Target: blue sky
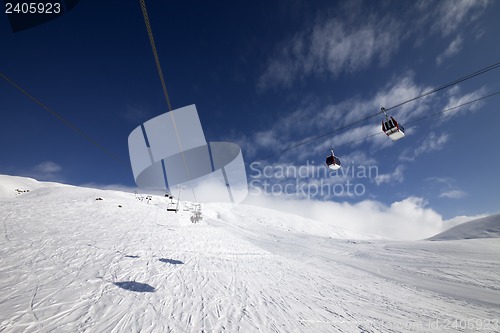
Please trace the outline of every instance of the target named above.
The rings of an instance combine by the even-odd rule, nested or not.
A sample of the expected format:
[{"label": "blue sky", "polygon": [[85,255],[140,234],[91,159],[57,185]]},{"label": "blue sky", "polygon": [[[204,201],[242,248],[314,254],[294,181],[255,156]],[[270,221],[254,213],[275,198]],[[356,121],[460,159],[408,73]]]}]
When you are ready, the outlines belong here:
[{"label": "blue sky", "polygon": [[[263,179],[255,169],[277,172],[281,167],[322,166],[330,147],[334,147],[346,170],[377,167],[377,175],[365,177],[349,174],[324,177],[325,188],[350,181],[364,190],[362,195],[331,195],[308,193],[306,199],[355,206],[364,203],[380,205],[378,211],[390,210],[394,203],[411,203],[424,212],[438,212],[445,220],[460,215],[475,215],[498,212],[500,194],[499,157],[496,147],[500,127],[499,96],[407,127],[407,137],[393,144],[384,134],[354,142],[380,130],[381,116],[348,130],[336,133],[264,161],[259,159],[301,141],[323,134],[379,111],[381,106],[390,107],[424,92],[499,61],[500,3],[496,1],[461,1],[256,1],[250,2],[148,1],[149,14],[173,108],[196,104],[207,141],[234,141],[242,147],[250,181],[254,180],[252,191],[262,190]],[[127,137],[141,123],[167,111],[138,1],[104,2],[83,1],[65,16],[31,29],[12,34],[6,15],[0,16],[1,71],[42,102],[72,122],[118,157],[128,162]],[[2,116],[0,173],[29,176],[79,185],[83,184],[135,186],[130,167],[116,162],[2,80],[0,84],[0,111]],[[393,110],[393,114],[402,124],[500,89],[498,68],[454,87]],[[272,177],[269,184],[304,186],[309,190],[321,183],[322,177]],[[305,194],[294,191],[291,198],[303,200]]]}]

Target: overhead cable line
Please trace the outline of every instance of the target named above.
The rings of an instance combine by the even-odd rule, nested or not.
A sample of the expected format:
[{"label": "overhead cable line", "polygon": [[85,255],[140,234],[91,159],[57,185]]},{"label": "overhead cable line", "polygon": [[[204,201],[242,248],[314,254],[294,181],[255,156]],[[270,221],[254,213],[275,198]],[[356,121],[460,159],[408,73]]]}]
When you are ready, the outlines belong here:
[{"label": "overhead cable line", "polygon": [[165,81],[158,54],[155,42],[153,35],[151,26],[147,10],[145,3],[145,0],[140,0],[141,8],[146,27],[151,46],[159,76],[162,86],[164,94],[169,110],[172,111],[172,108]]},{"label": "overhead cable line", "polygon": [[[173,111],[171,104],[161,66],[151,26],[148,13],[145,2],[145,0],[140,0],[141,8],[151,46],[162,87],[169,111]],[[171,118],[178,145],[181,155],[183,161],[184,167],[190,179],[191,178],[191,174],[186,158],[182,144],[178,128],[175,119],[173,112],[169,112],[170,118]],[[192,190],[193,196],[196,202],[196,196],[193,188]]]},{"label": "overhead cable line", "polygon": [[327,133],[308,139],[302,141],[283,150],[272,154],[267,156],[263,158],[258,159],[257,161],[267,160],[268,159],[282,154],[298,147],[317,140],[326,136],[328,136],[334,133],[341,131],[358,124],[375,117],[378,116],[378,113],[369,116],[357,121],[341,127]]},{"label": "overhead cable line", "polygon": [[500,62],[491,65],[455,80],[417,96],[407,100],[388,108],[384,108],[384,109],[374,114],[370,115],[352,123],[340,127],[328,132],[299,142],[282,150],[259,159],[254,161],[260,161],[269,159],[273,157],[277,156],[301,146],[346,129],[378,116],[383,113],[396,108],[416,100],[430,95],[477,76],[483,74],[496,68],[500,67]]},{"label": "overhead cable line", "polygon": [[[408,103],[435,93],[450,87],[467,80],[479,75],[483,74],[496,68],[500,66],[500,62],[491,65],[472,73],[448,83],[437,88],[433,89],[415,97],[400,103],[391,107],[384,109],[387,111],[394,109]],[[379,114],[383,112],[381,111]]]},{"label": "overhead cable line", "polygon": [[453,110],[473,103],[478,102],[487,98],[500,94],[500,91],[496,91],[496,92],[486,95],[470,101],[464,103],[444,110],[442,111],[436,112],[420,118],[418,118],[407,123],[406,125],[410,125],[417,122],[439,115],[439,114],[448,112]]},{"label": "overhead cable line", "polygon": [[[500,90],[490,94],[477,98],[449,108],[427,115],[423,117],[418,118],[406,123],[405,126],[406,129],[410,128],[412,124],[419,122],[423,120],[437,116],[444,113],[452,111],[458,108],[466,106],[494,96],[500,94]],[[350,141],[335,146],[340,147],[353,144],[357,142],[366,140],[367,139],[378,135],[385,134],[384,132],[378,132]]]},{"label": "overhead cable line", "polygon": [[111,157],[116,161],[128,167],[130,167],[129,163],[111,152],[107,149],[101,145],[95,140],[88,135],[82,130],[63,116],[50,108],[41,102],[28,92],[12,80],[6,76],[2,73],[0,73],[0,76],[6,81],[38,105],[58,119],[65,125],[94,145],[102,151]]}]

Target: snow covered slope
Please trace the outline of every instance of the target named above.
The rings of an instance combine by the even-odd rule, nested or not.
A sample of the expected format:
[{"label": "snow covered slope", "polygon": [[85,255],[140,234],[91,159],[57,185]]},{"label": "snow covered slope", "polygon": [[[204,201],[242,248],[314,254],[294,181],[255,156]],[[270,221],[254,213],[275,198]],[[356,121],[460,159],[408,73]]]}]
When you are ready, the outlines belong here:
[{"label": "snow covered slope", "polygon": [[[463,331],[459,325],[470,325],[468,331],[498,331],[500,312],[500,238],[449,242],[393,242],[369,239],[364,235],[355,235],[310,221],[270,210],[241,206],[231,211],[221,205],[202,205],[203,223],[191,224],[189,211],[167,212],[167,198],[154,196],[149,204],[133,194],[43,183],[25,179],[4,176],[0,178],[1,187],[5,194],[0,201],[0,332],[373,332],[432,331],[436,328],[448,332]],[[31,191],[16,194],[20,186]]]},{"label": "snow covered slope", "polygon": [[442,240],[455,240],[466,239],[489,238],[500,238],[500,214],[493,215],[471,221],[459,225],[451,228],[428,239],[433,241]]},{"label": "snow covered slope", "polygon": [[[36,189],[40,187],[44,187],[57,186],[56,184],[50,183],[40,183],[36,180],[31,178],[19,177],[14,176],[0,175],[0,199],[14,198],[16,196],[31,190]],[[60,184],[61,187],[65,185]]]}]

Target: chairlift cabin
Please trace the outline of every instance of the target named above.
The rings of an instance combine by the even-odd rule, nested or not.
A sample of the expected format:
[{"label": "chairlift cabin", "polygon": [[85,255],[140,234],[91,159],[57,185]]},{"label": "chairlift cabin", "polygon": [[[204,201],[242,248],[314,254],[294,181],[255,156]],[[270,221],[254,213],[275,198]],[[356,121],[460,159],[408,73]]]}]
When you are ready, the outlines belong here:
[{"label": "chairlift cabin", "polygon": [[170,203],[168,203],[167,207],[167,211],[172,211],[176,212],[179,211],[179,203],[180,203],[178,199],[176,200],[174,200],[173,196],[170,196]]},{"label": "chairlift cabin", "polygon": [[331,155],[328,155],[326,158],[326,163],[329,169],[330,168],[332,170],[336,170],[340,169],[341,165],[341,163],[339,159],[334,155],[333,149],[331,149]]},{"label": "chairlift cabin", "polygon": [[177,203],[169,203],[167,206],[167,211],[169,211],[178,212],[179,210],[179,204]]},{"label": "chairlift cabin", "polygon": [[393,117],[389,117],[385,111],[385,108],[381,108],[385,115],[386,119],[385,121],[382,121],[382,129],[385,134],[393,141],[397,141],[405,136],[404,131],[404,127],[397,122]]}]

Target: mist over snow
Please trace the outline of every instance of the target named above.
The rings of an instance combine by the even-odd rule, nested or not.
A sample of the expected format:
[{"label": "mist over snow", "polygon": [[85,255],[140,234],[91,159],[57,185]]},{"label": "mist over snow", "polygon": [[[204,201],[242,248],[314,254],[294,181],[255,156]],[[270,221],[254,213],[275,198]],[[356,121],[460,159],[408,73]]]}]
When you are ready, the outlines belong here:
[{"label": "mist over snow", "polygon": [[393,203],[389,206],[374,200],[366,200],[353,204],[345,202],[287,199],[274,196],[254,196],[250,195],[245,202],[254,205],[299,215],[331,225],[360,233],[374,234],[386,239],[405,240],[417,240],[427,238],[454,226],[482,216],[460,216],[447,220],[431,208],[427,207],[424,198],[412,197]]}]

